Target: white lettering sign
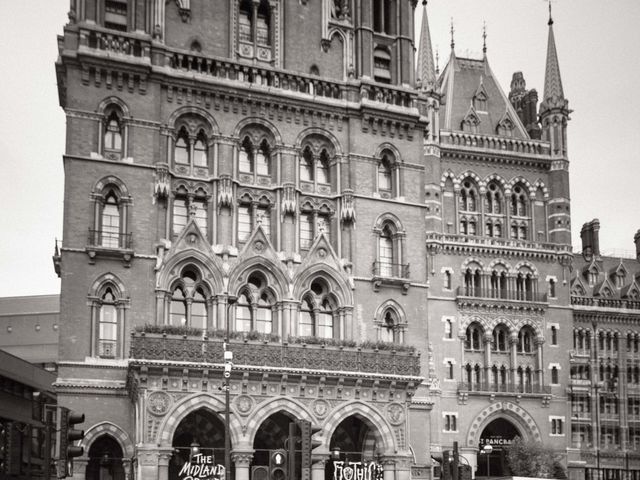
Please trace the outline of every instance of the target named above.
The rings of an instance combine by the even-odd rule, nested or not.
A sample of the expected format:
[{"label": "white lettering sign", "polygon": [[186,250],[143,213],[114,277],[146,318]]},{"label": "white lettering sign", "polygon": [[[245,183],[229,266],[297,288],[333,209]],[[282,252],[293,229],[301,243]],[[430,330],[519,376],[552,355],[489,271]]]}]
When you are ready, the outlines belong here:
[{"label": "white lettering sign", "polygon": [[334,467],[333,480],[383,480],[383,466],[375,462],[354,462],[334,461],[333,463]]}]

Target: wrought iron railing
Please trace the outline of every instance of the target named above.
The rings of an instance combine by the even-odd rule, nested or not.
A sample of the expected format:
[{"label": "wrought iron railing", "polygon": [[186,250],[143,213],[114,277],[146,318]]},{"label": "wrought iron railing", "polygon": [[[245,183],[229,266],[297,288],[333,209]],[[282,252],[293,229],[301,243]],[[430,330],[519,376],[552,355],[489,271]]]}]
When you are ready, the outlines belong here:
[{"label": "wrought iron railing", "polygon": [[[262,366],[286,368],[373,373],[415,376],[420,376],[420,355],[412,352],[401,352],[382,350],[369,350],[356,347],[335,347],[322,345],[275,343],[252,341],[231,341],[229,349],[233,351],[235,365],[248,366]],[[133,332],[131,341],[130,358],[140,360],[152,360],[224,363],[222,340],[173,335]]]},{"label": "wrought iron railing", "polygon": [[460,382],[458,385],[458,391],[469,392],[496,392],[511,393],[534,394],[551,394],[551,387],[542,385],[534,384],[517,385],[515,384],[498,384],[486,382],[473,383],[465,382]]},{"label": "wrought iron railing", "polygon": [[409,278],[409,264],[389,263],[385,262],[375,261],[372,267],[372,274],[377,277],[400,278]]},{"label": "wrought iron railing", "polygon": [[524,301],[542,303],[547,302],[547,294],[522,290],[490,289],[486,289],[470,286],[459,286],[456,291],[458,297],[469,297],[516,301]]},{"label": "wrought iron railing", "polygon": [[132,233],[119,233],[100,230],[89,229],[88,238],[88,246],[93,247],[120,249],[124,249],[128,250],[132,249]]}]

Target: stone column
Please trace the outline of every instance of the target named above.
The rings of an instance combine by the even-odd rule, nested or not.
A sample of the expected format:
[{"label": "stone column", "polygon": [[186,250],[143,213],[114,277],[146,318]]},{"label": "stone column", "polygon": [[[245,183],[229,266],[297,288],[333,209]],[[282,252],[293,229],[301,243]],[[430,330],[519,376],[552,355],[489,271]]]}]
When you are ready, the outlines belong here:
[{"label": "stone column", "polygon": [[[517,348],[518,338],[516,333],[509,336],[510,350],[511,364],[510,368],[511,372],[511,382],[513,386],[517,386]],[[524,386],[524,380],[523,383]]]},{"label": "stone column", "polygon": [[[70,478],[74,480],[85,480],[86,470],[89,461],[88,457],[81,457],[73,460],[73,474]],[[53,473],[53,468],[52,471]]]},{"label": "stone column", "polygon": [[537,348],[537,352],[536,373],[538,385],[542,387],[544,383],[544,378],[543,371],[544,373],[543,360],[543,350],[544,338],[536,338],[535,341]]},{"label": "stone column", "polygon": [[241,451],[237,452],[232,452],[232,461],[235,466],[235,471],[234,480],[249,480],[250,476],[250,468],[251,462],[253,458],[253,451]]},{"label": "stone column", "polygon": [[172,449],[160,449],[158,453],[158,480],[168,480],[169,476],[169,463],[171,459],[172,455]]},{"label": "stone column", "polygon": [[149,445],[145,446],[137,447],[138,473],[134,476],[137,478],[142,478],[151,480],[158,479],[158,467],[159,453],[157,449],[152,446]]},{"label": "stone column", "polygon": [[[381,462],[383,466],[383,480],[398,480],[400,479],[396,479],[395,462],[394,460],[387,458],[383,458]],[[402,480],[408,480],[407,478]]]},{"label": "stone column", "polygon": [[329,455],[313,455],[312,458],[311,476],[311,480],[324,480],[325,476],[326,463],[329,459]]},{"label": "stone column", "polygon": [[396,480],[410,480],[411,476],[411,458],[407,457],[401,457],[396,459],[395,464]]}]

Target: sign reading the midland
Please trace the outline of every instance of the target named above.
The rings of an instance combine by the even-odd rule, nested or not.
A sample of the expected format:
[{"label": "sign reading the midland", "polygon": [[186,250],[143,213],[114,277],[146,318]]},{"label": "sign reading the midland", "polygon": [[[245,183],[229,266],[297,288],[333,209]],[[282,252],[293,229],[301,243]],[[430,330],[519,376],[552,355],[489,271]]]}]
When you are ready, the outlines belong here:
[{"label": "sign reading the midland", "polygon": [[200,453],[192,455],[190,461],[185,463],[179,472],[178,476],[180,480],[224,480],[225,476],[225,469],[223,465],[215,464],[213,455],[206,455]]}]

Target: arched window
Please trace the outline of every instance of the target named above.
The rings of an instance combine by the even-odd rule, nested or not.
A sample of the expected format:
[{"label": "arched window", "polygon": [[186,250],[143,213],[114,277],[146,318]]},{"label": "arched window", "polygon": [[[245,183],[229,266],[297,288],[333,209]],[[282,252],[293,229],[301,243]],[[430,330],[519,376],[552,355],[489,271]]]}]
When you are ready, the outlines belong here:
[{"label": "arched window", "polygon": [[330,184],[329,165],[329,158],[328,154],[326,150],[322,150],[319,158],[316,164],[317,183],[322,184]]},{"label": "arched window", "polygon": [[504,325],[499,325],[494,328],[493,333],[493,350],[499,352],[506,352],[508,349],[508,343],[509,333],[507,329]]},{"label": "arched window", "polygon": [[105,122],[103,137],[104,139],[104,157],[115,160],[122,158],[123,133],[122,121],[114,109]]},{"label": "arched window", "polygon": [[380,327],[380,332],[379,339],[386,342],[391,342],[398,343],[402,342],[402,333],[397,313],[394,309],[389,308],[384,312],[383,321]]},{"label": "arched window", "polygon": [[272,60],[273,54],[271,50],[271,45],[273,44],[274,26],[274,21],[277,21],[277,17],[273,15],[271,6],[268,0],[240,0],[238,7],[238,12],[237,16],[238,26],[238,41],[240,44],[238,51],[239,56],[262,62],[268,62]]},{"label": "arched window", "polygon": [[256,171],[257,175],[267,176],[270,175],[269,149],[269,146],[266,140],[263,140],[256,152]]},{"label": "arched window", "polygon": [[511,238],[521,240],[529,240],[530,210],[527,192],[522,184],[517,184],[513,189],[511,196],[511,205],[510,209],[511,217]]},{"label": "arched window", "polygon": [[378,187],[379,191],[391,193],[392,187],[392,173],[391,166],[388,159],[385,154],[378,164]]},{"label": "arched window", "polygon": [[313,156],[311,150],[307,147],[304,151],[300,163],[300,181],[312,182],[314,181],[313,166]]},{"label": "arched window", "polygon": [[300,336],[313,336],[323,338],[339,338],[340,334],[338,331],[336,321],[337,317],[336,304],[325,282],[321,280],[316,280],[311,283],[310,291],[302,298],[299,314],[299,320],[298,331]]},{"label": "arched window", "polygon": [[380,275],[388,277],[393,276],[394,259],[393,238],[393,234],[389,225],[385,225],[379,237],[379,243],[378,258],[380,266]]},{"label": "arched window", "polygon": [[187,132],[183,127],[179,132],[175,142],[174,153],[174,160],[176,164],[183,164],[187,165],[190,164],[190,155],[189,138]]},{"label": "arched window", "polygon": [[447,319],[446,319],[444,323],[444,338],[448,339],[452,339],[453,337],[453,325],[451,320]]},{"label": "arched window", "polygon": [[113,190],[110,190],[105,199],[102,211],[101,220],[101,246],[109,248],[120,248],[120,211],[118,203],[118,199]]},{"label": "arched window", "polygon": [[253,2],[250,0],[241,0],[239,8],[239,32],[238,32],[240,41],[249,42],[253,42]]},{"label": "arched window", "polygon": [[208,166],[207,149],[207,141],[204,132],[200,132],[195,142],[194,147],[194,165],[198,167],[202,167],[206,168]]},{"label": "arched window", "polygon": [[534,352],[534,333],[530,327],[524,327],[519,330],[518,337],[517,351],[520,353],[530,353]]},{"label": "arched window", "polygon": [[251,305],[249,299],[246,294],[241,294],[238,298],[235,309],[235,331],[247,332],[252,330],[252,324]]},{"label": "arched window", "polygon": [[170,324],[176,326],[187,326],[187,306],[185,293],[182,287],[177,287],[173,292],[171,299],[170,310]]},{"label": "arched window", "polygon": [[464,181],[463,180],[458,198],[459,210],[460,214],[459,221],[459,233],[463,235],[478,235],[478,230],[479,215],[478,208],[478,195],[476,185],[469,179],[468,179]]},{"label": "arched window", "polygon": [[475,266],[471,266],[466,269],[464,273],[465,296],[479,297],[482,296],[481,281],[482,276],[480,267]]},{"label": "arched window", "polygon": [[203,280],[199,270],[192,266],[187,266],[182,269],[180,276],[173,284],[170,297],[168,298],[169,318],[169,324],[176,326],[187,326],[206,330],[208,327],[208,289]]},{"label": "arched window", "polygon": [[115,296],[111,287],[107,287],[101,299],[102,303],[100,308],[99,317],[98,348],[98,356],[105,358],[115,358],[117,354],[118,324],[118,315],[115,303]]},{"label": "arched window", "polygon": [[259,272],[254,272],[249,277],[246,285],[239,296],[236,306],[236,317],[235,327],[237,331],[245,331],[243,332],[255,331],[266,334],[272,333],[273,329],[274,296],[272,292],[268,287],[267,281],[263,274]]},{"label": "arched window", "polygon": [[271,239],[271,205],[267,203],[268,200],[262,201],[258,204],[252,203],[248,203],[251,199],[242,199],[242,203],[237,206],[237,230],[238,242],[241,246],[246,242],[254,230],[260,224],[267,239]]},{"label": "arched window", "polygon": [[254,173],[254,153],[252,144],[247,136],[243,141],[240,147],[239,156],[239,171],[243,173]]},{"label": "arched window", "polygon": [[482,350],[482,341],[484,332],[480,324],[474,322],[469,325],[466,330],[465,345],[465,349],[470,350]]}]

